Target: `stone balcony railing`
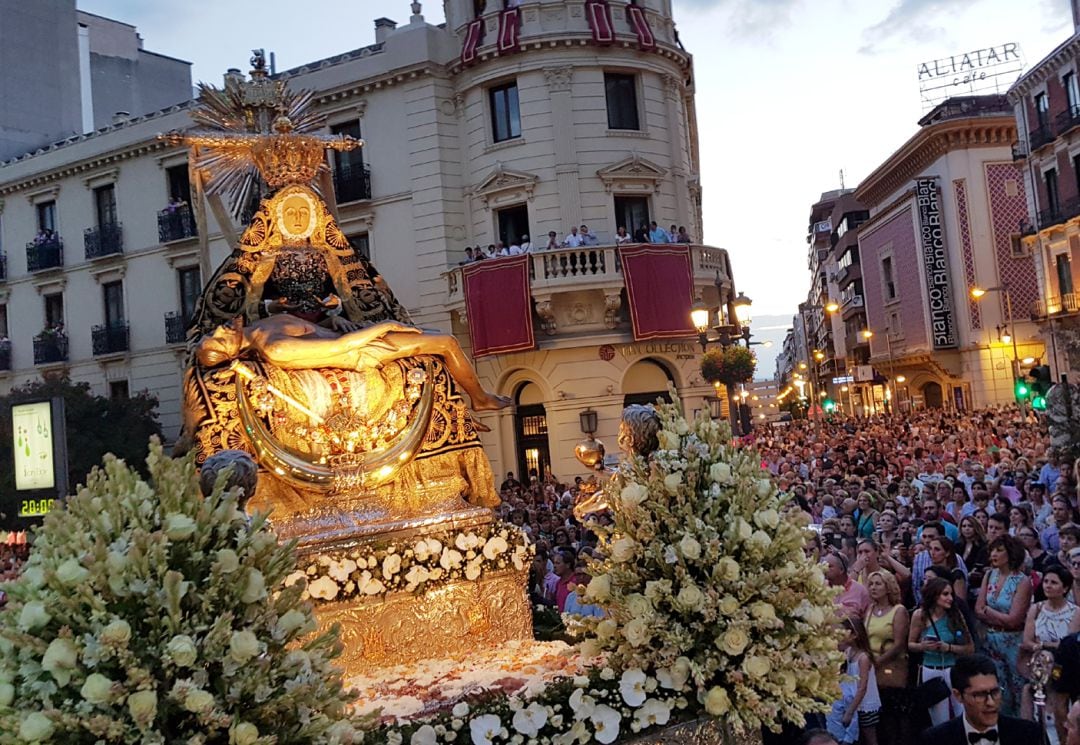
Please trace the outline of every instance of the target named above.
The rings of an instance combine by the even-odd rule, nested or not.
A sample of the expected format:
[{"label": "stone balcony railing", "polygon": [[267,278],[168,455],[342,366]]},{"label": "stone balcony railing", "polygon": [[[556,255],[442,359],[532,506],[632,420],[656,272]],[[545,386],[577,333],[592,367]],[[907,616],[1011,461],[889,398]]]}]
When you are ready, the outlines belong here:
[{"label": "stone balcony railing", "polygon": [[[611,330],[619,326],[624,278],[617,248],[613,245],[536,251],[530,255],[529,277],[531,294],[542,331],[551,336],[557,329],[556,316],[565,297],[574,307],[574,313],[580,317],[591,291],[597,306],[597,312],[583,315],[595,318],[595,324],[583,319],[577,326],[583,331],[588,331],[591,324],[597,330],[604,328]],[[731,289],[727,258],[723,249],[693,244],[690,248],[695,294],[703,298],[715,289],[718,278],[724,288]],[[461,265],[445,273],[447,284],[447,310],[465,316],[465,300]],[[709,296],[705,302],[716,302],[715,296]],[[628,311],[623,310],[622,315],[628,319]]]},{"label": "stone balcony railing", "polygon": [[1044,320],[1051,316],[1062,314],[1067,315],[1080,313],[1080,293],[1067,293],[1062,295],[1036,300],[1033,304],[1031,311],[1032,320]]}]

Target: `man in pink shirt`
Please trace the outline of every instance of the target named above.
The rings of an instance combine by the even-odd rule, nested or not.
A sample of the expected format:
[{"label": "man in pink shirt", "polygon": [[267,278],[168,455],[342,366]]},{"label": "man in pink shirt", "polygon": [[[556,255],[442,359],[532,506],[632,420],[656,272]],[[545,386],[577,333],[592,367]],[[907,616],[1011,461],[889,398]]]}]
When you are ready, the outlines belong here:
[{"label": "man in pink shirt", "polygon": [[842,588],[841,594],[834,599],[838,615],[849,618],[862,619],[870,604],[870,597],[867,589],[848,575],[848,568],[846,559],[839,553],[830,553],[824,558],[826,579],[831,586]]}]

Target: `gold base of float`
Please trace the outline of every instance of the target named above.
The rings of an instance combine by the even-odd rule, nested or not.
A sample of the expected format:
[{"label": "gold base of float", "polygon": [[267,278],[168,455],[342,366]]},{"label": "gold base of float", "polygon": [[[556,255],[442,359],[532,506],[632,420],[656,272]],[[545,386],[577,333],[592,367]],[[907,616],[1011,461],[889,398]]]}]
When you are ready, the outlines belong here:
[{"label": "gold base of float", "polygon": [[498,646],[510,641],[532,639],[531,611],[525,590],[528,569],[484,577],[476,581],[460,581],[420,594],[396,593],[378,601],[361,600],[323,604],[316,612],[320,633],[336,623],[340,624],[344,652],[336,662],[345,668],[347,678],[375,667],[386,667],[430,659],[465,659],[473,652]]}]

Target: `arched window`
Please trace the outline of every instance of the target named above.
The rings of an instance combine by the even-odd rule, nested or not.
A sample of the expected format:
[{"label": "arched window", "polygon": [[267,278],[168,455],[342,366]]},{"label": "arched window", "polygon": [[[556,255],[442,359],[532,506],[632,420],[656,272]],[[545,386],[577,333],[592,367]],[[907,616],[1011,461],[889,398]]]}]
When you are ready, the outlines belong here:
[{"label": "arched window", "polygon": [[528,382],[521,385],[515,394],[516,410],[515,422],[517,466],[522,484],[529,485],[530,476],[536,474],[541,480],[550,463],[550,452],[548,442],[548,427],[542,392],[536,384]]},{"label": "arched window", "polygon": [[628,406],[632,404],[654,404],[659,397],[670,404],[672,400],[668,391],[669,384],[674,385],[674,379],[671,373],[663,364],[651,359],[643,359],[633,364],[627,372],[623,380],[624,406]]}]

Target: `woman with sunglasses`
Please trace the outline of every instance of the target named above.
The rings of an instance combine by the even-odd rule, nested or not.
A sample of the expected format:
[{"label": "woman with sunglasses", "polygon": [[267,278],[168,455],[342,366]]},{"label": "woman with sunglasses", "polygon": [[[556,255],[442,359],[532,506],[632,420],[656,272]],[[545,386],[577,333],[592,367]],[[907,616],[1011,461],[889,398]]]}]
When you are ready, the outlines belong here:
[{"label": "woman with sunglasses", "polygon": [[[950,672],[958,656],[973,653],[974,647],[972,635],[954,601],[952,584],[946,579],[936,577],[927,581],[922,591],[922,605],[913,613],[908,638],[908,650],[924,653],[918,683],[922,684],[934,678],[944,679],[949,685]],[[953,696],[948,696],[928,709],[932,725],[940,724],[961,713],[960,704]]]},{"label": "woman with sunglasses", "polygon": [[1002,712],[1015,717],[1019,712],[1019,693],[1024,683],[1018,672],[1018,662],[1024,622],[1032,596],[1032,583],[1021,571],[1025,556],[1024,549],[1016,538],[1004,534],[991,542],[989,548],[990,569],[984,577],[981,592],[976,604],[976,617],[986,625],[986,637],[983,650],[998,666],[998,677],[1004,689]]}]

